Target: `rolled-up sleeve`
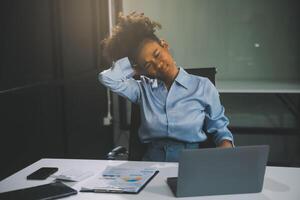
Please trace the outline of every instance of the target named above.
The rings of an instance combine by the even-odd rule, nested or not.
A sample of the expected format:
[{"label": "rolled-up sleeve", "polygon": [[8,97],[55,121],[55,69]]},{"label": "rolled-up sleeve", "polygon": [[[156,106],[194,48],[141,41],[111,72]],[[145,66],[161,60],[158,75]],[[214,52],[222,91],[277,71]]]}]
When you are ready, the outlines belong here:
[{"label": "rolled-up sleeve", "polygon": [[215,142],[218,145],[221,141],[226,140],[231,141],[233,145],[234,144],[233,137],[232,133],[230,131],[227,126],[228,126],[229,122],[228,118],[225,115],[225,110],[223,106],[221,104],[219,94],[217,90],[213,84],[207,79],[205,86],[204,93],[206,96],[206,103],[207,103],[205,111],[206,111],[205,119],[205,123],[206,131],[208,134],[212,134]]},{"label": "rolled-up sleeve", "polygon": [[98,79],[101,83],[112,91],[130,100],[131,102],[138,103],[140,98],[140,89],[138,81],[132,78],[134,74],[134,70],[132,68],[128,58],[126,57],[114,62],[112,66],[112,67],[99,73],[98,78]]}]

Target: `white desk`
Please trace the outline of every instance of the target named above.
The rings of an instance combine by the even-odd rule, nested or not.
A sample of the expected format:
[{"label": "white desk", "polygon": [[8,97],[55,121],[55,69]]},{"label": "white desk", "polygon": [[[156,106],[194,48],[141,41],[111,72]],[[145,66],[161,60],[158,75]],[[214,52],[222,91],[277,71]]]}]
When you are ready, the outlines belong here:
[{"label": "white desk", "polygon": [[291,94],[295,94],[300,95],[300,80],[280,80],[276,81],[266,80],[254,80],[250,81],[244,80],[234,80],[230,81],[222,80],[216,80],[216,86],[219,92],[223,94],[273,94],[281,100],[295,117],[299,122],[300,116],[300,112],[298,108],[294,104],[292,100],[285,95]]},{"label": "white desk", "polygon": [[[68,197],[63,199],[80,199],[87,200],[91,199],[128,200],[132,199],[141,200],[145,199],[153,200],[176,199],[171,192],[165,181],[167,177],[176,176],[177,172],[177,163],[142,162],[115,161],[97,160],[86,160],[64,159],[42,159],[37,162],[16,173],[0,182],[0,192],[8,191],[27,187],[39,185],[51,182],[53,179],[49,178],[45,181],[30,181],[26,180],[26,176],[41,167],[58,167],[60,170],[75,169],[73,168],[91,170],[95,172],[95,176],[100,174],[103,169],[108,165],[115,165],[130,166],[134,165],[143,166],[154,166],[159,168],[160,172],[138,195],[126,194],[114,194],[92,193],[78,193],[77,195]],[[184,199],[201,199],[205,200],[216,199],[224,200],[228,199],[233,200],[278,200],[282,200],[286,199],[291,200],[300,200],[300,168],[267,167],[263,191],[261,193],[229,195],[195,197],[189,197]],[[74,189],[79,190],[82,184],[89,179],[80,182],[71,184]]]},{"label": "white desk", "polygon": [[284,81],[285,80],[277,81],[260,80],[254,81],[240,80],[227,81],[217,80],[216,82],[216,86],[219,92],[222,93],[260,93],[264,94],[268,93],[277,94],[299,94],[300,92],[300,81],[295,81],[297,80],[291,81],[288,80]]}]

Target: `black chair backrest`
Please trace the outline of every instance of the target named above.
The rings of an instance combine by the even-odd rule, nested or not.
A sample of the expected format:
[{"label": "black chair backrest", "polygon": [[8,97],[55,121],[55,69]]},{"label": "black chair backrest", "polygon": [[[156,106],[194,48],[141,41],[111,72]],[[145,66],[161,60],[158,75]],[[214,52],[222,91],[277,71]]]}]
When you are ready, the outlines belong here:
[{"label": "black chair backrest", "polygon": [[[131,113],[131,123],[130,127],[129,146],[129,151],[128,160],[134,161],[138,161],[142,160],[142,158],[146,150],[146,145],[140,142],[139,136],[138,135],[138,131],[140,124],[140,110],[139,105],[135,104],[132,104]],[[188,73],[204,77],[207,77],[214,85],[215,83],[215,79],[216,69],[215,67],[212,67],[208,68],[201,68],[189,69],[185,69]],[[215,145],[213,142],[212,138],[208,135],[208,140],[204,142],[199,146],[203,148],[215,147]]]}]

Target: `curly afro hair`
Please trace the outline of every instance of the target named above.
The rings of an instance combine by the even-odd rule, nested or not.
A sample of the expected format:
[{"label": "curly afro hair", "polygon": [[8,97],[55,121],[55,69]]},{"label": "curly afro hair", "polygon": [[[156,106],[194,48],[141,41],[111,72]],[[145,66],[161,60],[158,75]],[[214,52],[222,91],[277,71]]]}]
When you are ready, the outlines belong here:
[{"label": "curly afro hair", "polygon": [[146,39],[149,39],[160,42],[159,38],[155,34],[156,29],[161,29],[161,25],[157,22],[151,20],[142,13],[133,12],[126,16],[120,13],[118,18],[118,22],[112,31],[112,35],[106,38],[101,42],[103,55],[107,62],[110,63],[124,57],[128,57],[130,61],[134,62],[136,61],[135,57],[140,44]]}]

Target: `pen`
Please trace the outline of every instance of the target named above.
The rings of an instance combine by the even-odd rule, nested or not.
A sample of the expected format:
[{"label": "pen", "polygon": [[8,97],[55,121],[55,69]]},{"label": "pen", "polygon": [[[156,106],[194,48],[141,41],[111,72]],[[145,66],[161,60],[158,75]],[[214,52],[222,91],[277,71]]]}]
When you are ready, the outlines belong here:
[{"label": "pen", "polygon": [[124,193],[126,192],[122,189],[81,189],[80,192],[87,192],[102,193]]}]

